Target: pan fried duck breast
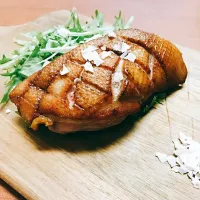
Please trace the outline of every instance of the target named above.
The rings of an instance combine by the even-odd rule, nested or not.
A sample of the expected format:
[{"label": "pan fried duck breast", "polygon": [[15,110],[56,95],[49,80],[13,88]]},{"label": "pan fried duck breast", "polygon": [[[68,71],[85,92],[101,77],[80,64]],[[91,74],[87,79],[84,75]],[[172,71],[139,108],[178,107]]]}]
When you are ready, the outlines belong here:
[{"label": "pan fried duck breast", "polygon": [[117,31],[111,35],[106,36],[90,41],[79,46],[67,53],[57,58],[42,69],[29,77],[17,86],[10,94],[10,99],[17,107],[22,118],[28,123],[32,129],[37,130],[39,125],[43,124],[53,131],[59,133],[65,133],[79,131],[89,131],[98,130],[118,124],[129,115],[133,114],[140,110],[142,103],[155,93],[164,91],[184,83],[187,75],[187,70],[180,51],[170,42],[154,34],[144,32],[137,29],[128,29]]}]

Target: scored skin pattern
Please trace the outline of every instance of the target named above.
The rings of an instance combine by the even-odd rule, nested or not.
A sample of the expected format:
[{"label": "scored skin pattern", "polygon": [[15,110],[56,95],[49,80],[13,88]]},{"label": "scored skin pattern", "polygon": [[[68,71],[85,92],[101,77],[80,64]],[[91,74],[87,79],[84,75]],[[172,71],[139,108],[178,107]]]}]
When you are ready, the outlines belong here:
[{"label": "scored skin pattern", "polygon": [[[42,69],[31,76],[17,86],[10,94],[11,101],[15,103],[22,117],[30,124],[36,118],[40,116],[56,116],[61,118],[76,119],[105,119],[109,117],[122,116],[133,114],[139,110],[141,103],[148,99],[148,97],[157,92],[163,91],[167,89],[178,85],[184,83],[187,75],[187,70],[182,58],[182,56],[178,49],[171,43],[163,39],[156,35],[147,33],[136,29],[128,29],[115,32],[117,37],[111,38],[107,36],[93,40],[84,44],[57,58]],[[134,63],[128,60],[124,60],[123,71],[124,78],[126,78],[122,87],[121,95],[116,103],[112,101],[112,94],[111,79],[116,67],[119,63],[121,53],[113,49],[114,44],[118,44],[120,42],[124,42],[130,46],[130,51],[136,55],[136,59]],[[94,73],[85,71],[83,65],[86,61],[82,55],[82,51],[90,45],[96,46],[99,48],[97,51],[100,55],[103,50],[100,49],[104,45],[107,51],[113,51],[112,57],[105,58],[103,63],[98,67],[94,67]],[[67,96],[72,87],[75,87],[74,96],[74,106],[70,108]],[[59,72],[63,69],[63,64],[70,70],[66,75],[61,76]],[[45,123],[44,117],[41,121],[37,119],[37,123]],[[82,79],[75,84],[74,81],[77,77]]]}]

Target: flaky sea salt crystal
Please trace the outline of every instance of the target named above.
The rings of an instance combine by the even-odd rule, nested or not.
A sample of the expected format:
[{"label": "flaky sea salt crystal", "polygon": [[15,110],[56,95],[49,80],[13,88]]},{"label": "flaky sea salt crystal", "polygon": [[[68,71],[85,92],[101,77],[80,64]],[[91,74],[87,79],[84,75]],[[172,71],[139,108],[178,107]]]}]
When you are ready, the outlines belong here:
[{"label": "flaky sea salt crystal", "polygon": [[113,47],[113,49],[117,51],[121,51],[121,45],[119,44],[114,44]]},{"label": "flaky sea salt crystal", "polygon": [[63,64],[63,67],[61,71],[60,70],[60,75],[67,75],[65,74],[69,73],[69,69]]},{"label": "flaky sea salt crystal", "polygon": [[86,54],[86,53],[94,51],[98,49],[96,46],[89,45],[88,47],[83,50],[82,49],[82,54]]},{"label": "flaky sea salt crystal", "polygon": [[96,66],[97,66],[101,65],[104,61],[101,59],[100,55],[96,52],[97,48],[98,47],[92,46],[88,46],[88,48],[87,48],[82,51],[82,55],[85,60],[89,61],[93,61]]},{"label": "flaky sea salt crystal", "polygon": [[85,70],[93,73],[94,71],[94,69],[91,63],[90,62],[86,62],[84,65],[84,68]]},{"label": "flaky sea salt crystal", "polygon": [[122,41],[121,50],[122,52],[126,52],[129,48],[130,50],[130,46],[123,42]]},{"label": "flaky sea salt crystal", "polygon": [[200,143],[199,143],[195,141],[190,137],[186,136],[182,133],[180,133],[178,140],[173,140],[175,150],[173,154],[167,157],[168,164],[172,167],[172,171],[182,174],[187,174],[188,176],[192,181],[193,186],[196,188],[200,189]]},{"label": "flaky sea salt crystal", "polygon": [[176,158],[173,156],[167,156],[167,161],[171,167],[173,167],[177,165]]},{"label": "flaky sea salt crystal", "polygon": [[104,59],[108,57],[112,57],[112,52],[110,51],[103,51],[101,54],[101,58]]},{"label": "flaky sea salt crystal", "polygon": [[178,157],[176,157],[176,161],[178,165],[183,165],[183,164],[180,158]]},{"label": "flaky sea salt crystal", "polygon": [[192,138],[184,135],[182,132],[180,132],[179,137],[180,140],[182,144],[190,144],[190,143],[192,140]]},{"label": "flaky sea salt crystal", "polygon": [[189,170],[184,166],[186,165],[181,165],[179,168],[179,173],[181,174],[185,174],[189,172]]},{"label": "flaky sea salt crystal", "polygon": [[182,145],[178,139],[174,140],[173,141],[175,149],[178,149],[182,147]]},{"label": "flaky sea salt crystal", "polygon": [[194,177],[192,177],[192,182],[194,187],[198,189],[200,189],[200,179],[196,176]]},{"label": "flaky sea salt crystal", "polygon": [[127,53],[129,54],[125,56],[124,59],[126,59],[132,62],[134,62],[136,58],[136,55],[130,52],[131,53]]},{"label": "flaky sea salt crystal", "polygon": [[123,53],[128,51],[130,48],[131,47],[124,42],[122,42],[120,43],[114,44],[113,47],[114,50],[119,51]]},{"label": "flaky sea salt crystal", "polygon": [[123,53],[120,57],[123,59],[127,56],[128,52],[127,51]]},{"label": "flaky sea salt crystal", "polygon": [[155,156],[159,158],[157,159],[159,159],[161,163],[163,163],[167,161],[167,156],[168,155],[158,152],[154,155],[157,155]]},{"label": "flaky sea salt crystal", "polygon": [[170,170],[172,170],[177,173],[179,172],[179,167],[177,166],[174,167]]},{"label": "flaky sea salt crystal", "polygon": [[182,174],[185,174],[189,172],[187,168],[183,165],[181,166],[174,166],[172,169],[174,172]]}]

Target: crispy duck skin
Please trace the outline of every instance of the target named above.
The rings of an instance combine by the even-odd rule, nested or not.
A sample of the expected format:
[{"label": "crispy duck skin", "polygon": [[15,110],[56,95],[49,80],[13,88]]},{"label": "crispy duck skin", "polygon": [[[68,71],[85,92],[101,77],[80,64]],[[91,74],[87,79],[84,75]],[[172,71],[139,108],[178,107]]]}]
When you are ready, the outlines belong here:
[{"label": "crispy duck skin", "polygon": [[[187,75],[187,70],[180,51],[170,42],[154,34],[144,32],[137,29],[127,29],[114,32],[117,36],[112,38],[107,36],[93,40],[81,45],[67,53],[57,58],[42,69],[26,79],[10,92],[10,100],[15,103],[23,119],[30,124],[32,129],[37,130],[39,124],[44,124],[52,131],[60,133],[65,133],[79,131],[88,131],[101,129],[118,124],[129,115],[133,114],[140,110],[141,104],[147,100],[152,95],[157,92],[161,92],[184,83]],[[98,48],[97,52],[101,55],[103,47],[108,51],[113,52],[111,57],[106,57],[101,65],[94,68],[94,72],[86,71],[83,66],[86,62],[81,52],[89,46],[94,46]],[[114,45],[124,43],[129,46],[129,52],[132,52],[136,57],[135,62],[119,57],[122,53],[114,48]],[[116,98],[112,78],[120,64],[123,78],[120,82],[121,86],[117,88],[117,96]],[[65,65],[70,71],[66,74],[61,76],[60,72]]]}]

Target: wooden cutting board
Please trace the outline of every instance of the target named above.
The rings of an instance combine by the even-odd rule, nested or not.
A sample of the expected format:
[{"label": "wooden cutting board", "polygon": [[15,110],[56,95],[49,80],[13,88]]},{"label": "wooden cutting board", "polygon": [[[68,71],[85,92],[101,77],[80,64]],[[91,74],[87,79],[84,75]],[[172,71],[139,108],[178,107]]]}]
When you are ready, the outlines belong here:
[{"label": "wooden cutting board", "polygon": [[[124,200],[128,199],[169,200],[198,200],[200,195],[200,190],[194,189],[188,177],[172,172],[168,164],[161,164],[155,156],[156,151],[172,154],[173,148],[172,139],[177,137],[180,131],[188,135],[192,135],[196,140],[200,141],[200,52],[185,48],[179,47],[182,52],[189,71],[188,78],[182,89],[176,91],[167,98],[163,105],[159,105],[144,117],[140,120],[136,122],[130,117],[118,126],[97,132],[71,134],[64,136],[57,135],[49,132],[44,129],[39,132],[32,132],[28,129],[22,119],[13,112],[8,115],[4,112],[6,108],[17,110],[11,103],[0,111],[0,177],[4,180],[28,199],[56,200],[71,199],[80,200],[97,199],[120,199]],[[52,13],[42,17],[35,21],[24,25],[9,27],[0,27],[0,50],[1,54],[8,52],[16,48],[11,40],[22,32],[41,29],[46,29],[54,25],[66,23],[69,12],[64,10]],[[0,78],[1,84],[0,89],[2,95],[3,93],[3,77]]]}]

